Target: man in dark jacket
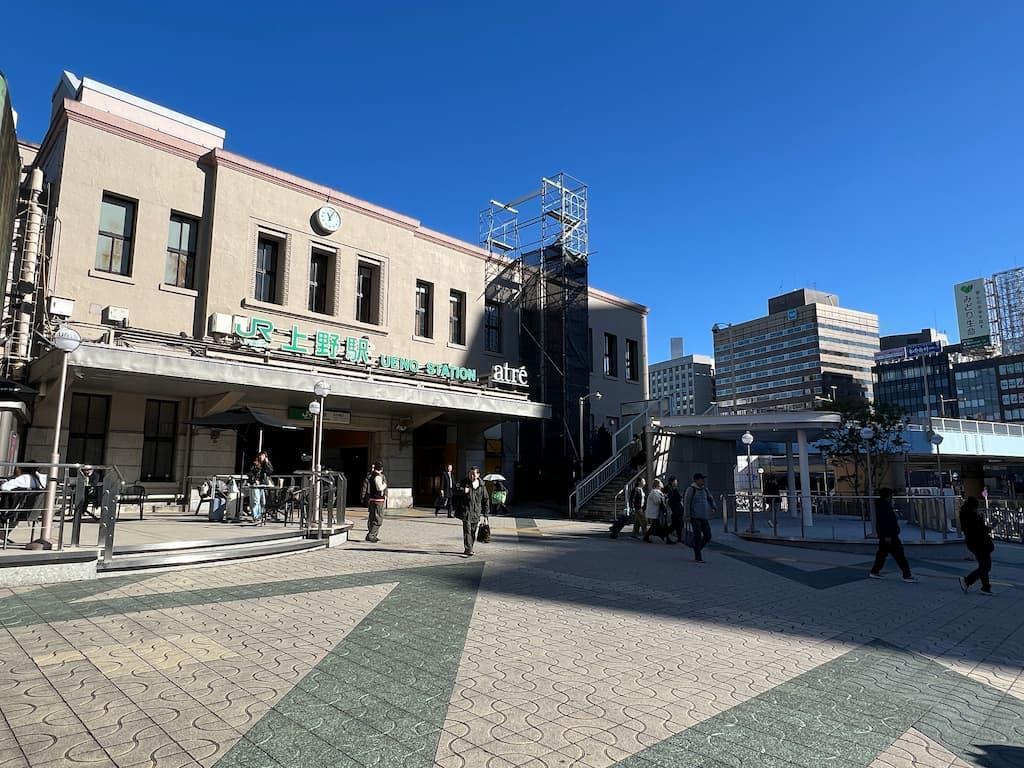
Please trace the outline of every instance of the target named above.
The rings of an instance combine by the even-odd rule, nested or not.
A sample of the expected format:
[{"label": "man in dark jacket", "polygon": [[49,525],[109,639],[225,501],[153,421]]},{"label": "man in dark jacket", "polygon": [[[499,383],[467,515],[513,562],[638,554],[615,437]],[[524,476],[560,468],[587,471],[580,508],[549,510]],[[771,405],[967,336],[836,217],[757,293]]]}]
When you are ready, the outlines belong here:
[{"label": "man in dark jacket", "polygon": [[446,509],[448,518],[453,518],[453,497],[454,481],[453,466],[448,464],[441,476],[441,483],[440,494],[435,504],[435,516],[437,516],[441,509]]},{"label": "man in dark jacket", "polygon": [[878,538],[878,547],[873,566],[869,573],[870,578],[881,579],[881,571],[887,557],[890,553],[901,570],[903,582],[916,582],[911,572],[900,537],[900,530],[895,509],[892,502],[893,492],[890,488],[883,488],[879,490],[875,506],[876,512],[876,530]]},{"label": "man in dark jacket", "polygon": [[488,513],[489,505],[488,494],[477,467],[472,467],[463,485],[464,510],[463,519],[464,553],[467,557],[474,556],[474,545],[480,518]]},{"label": "man in dark jacket", "polygon": [[991,569],[994,546],[990,531],[980,511],[980,505],[977,497],[971,496],[965,499],[960,511],[960,523],[966,546],[978,562],[978,567],[965,578],[959,580],[965,594],[976,581],[981,580],[981,594],[988,596],[992,595],[989,573]]},{"label": "man in dark jacket", "polygon": [[676,535],[676,540],[674,541],[669,537],[667,543],[678,543],[684,541],[684,534],[685,518],[683,501],[683,497],[679,489],[678,477],[674,476],[670,476],[668,483],[667,501],[671,514],[671,529]]}]

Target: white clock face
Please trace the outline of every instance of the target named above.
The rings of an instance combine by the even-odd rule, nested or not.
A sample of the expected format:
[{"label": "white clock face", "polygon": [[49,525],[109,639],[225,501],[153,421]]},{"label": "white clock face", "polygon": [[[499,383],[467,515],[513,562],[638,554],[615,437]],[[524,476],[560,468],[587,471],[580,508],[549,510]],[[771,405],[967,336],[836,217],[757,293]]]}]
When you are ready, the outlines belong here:
[{"label": "white clock face", "polygon": [[330,206],[323,206],[316,212],[316,222],[323,231],[328,233],[332,233],[338,230],[341,225],[341,217],[338,211]]}]

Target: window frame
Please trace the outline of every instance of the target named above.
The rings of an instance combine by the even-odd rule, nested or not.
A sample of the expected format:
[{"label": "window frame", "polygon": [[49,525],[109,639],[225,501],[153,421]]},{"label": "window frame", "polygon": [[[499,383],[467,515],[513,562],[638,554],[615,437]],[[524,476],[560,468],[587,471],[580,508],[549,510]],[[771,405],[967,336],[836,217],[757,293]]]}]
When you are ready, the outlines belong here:
[{"label": "window frame", "polygon": [[[69,463],[96,464],[101,465],[105,463],[110,417],[111,396],[107,395],[77,392],[72,392],[69,406],[68,439],[66,451],[66,459]],[[104,410],[102,432],[94,432],[89,429],[94,403],[103,403]],[[76,408],[76,402],[81,403],[84,398],[86,402],[84,421],[85,431],[75,431],[76,416],[81,408]],[[89,455],[89,443],[99,440],[99,456]],[[81,446],[77,446],[75,441],[82,441]]]},{"label": "window frame", "polygon": [[617,335],[606,332],[604,332],[603,370],[605,376],[612,378],[618,378]]},{"label": "window frame", "polygon": [[[283,304],[281,293],[281,283],[279,279],[282,272],[282,253],[286,243],[279,237],[261,231],[257,236],[253,296],[255,300],[269,304]],[[274,244],[273,269],[269,271],[261,265],[262,247],[264,243]],[[265,281],[268,274],[270,275],[270,298],[265,297],[265,283],[261,284],[261,274]],[[260,288],[264,289],[262,294]]]},{"label": "window frame", "polygon": [[639,349],[639,341],[626,338],[625,355],[625,373],[626,381],[633,382],[639,382],[640,378]]},{"label": "window frame", "polygon": [[[134,264],[134,238],[136,227],[138,211],[138,201],[127,197],[104,191],[101,196],[101,204],[97,235],[96,252],[94,258],[94,269],[98,272],[126,277],[131,277]],[[130,208],[130,215],[125,215],[127,234],[110,232],[102,229],[103,207],[106,202],[113,204],[119,204]],[[100,257],[100,240],[105,237],[112,241],[110,252],[110,260],[107,266],[102,266],[99,261]],[[121,241],[121,270],[113,270],[114,241]]]},{"label": "window frame", "polygon": [[434,335],[433,318],[434,296],[434,284],[423,280],[417,280],[415,287],[414,314],[414,335],[419,338],[433,339]]},{"label": "window frame", "polygon": [[[140,482],[174,482],[175,478],[179,406],[179,401],[147,398],[143,424],[143,445],[140,468]],[[169,462],[165,472],[158,474],[154,472],[161,457],[160,446],[167,446],[171,449],[167,455]],[[161,427],[166,423],[163,418],[165,406],[171,408],[170,435],[161,434]],[[156,418],[156,434],[150,434],[150,408],[155,405],[157,409]],[[154,465],[147,470],[147,466],[150,462]]]},{"label": "window frame", "polygon": [[501,303],[493,299],[486,299],[484,313],[484,337],[485,351],[499,354],[503,352],[503,320]]},{"label": "window frame", "polygon": [[[314,313],[326,315],[333,314],[332,287],[334,271],[333,267],[334,253],[325,249],[314,246],[310,249],[309,268],[307,279],[307,310]],[[315,265],[322,262],[323,266],[322,274],[316,274]],[[322,307],[317,305],[317,299],[322,300]]]},{"label": "window frame", "polygon": [[[374,325],[378,326],[382,324],[381,293],[382,268],[379,263],[360,257],[357,262],[355,293],[355,321],[368,325]],[[364,289],[363,281],[364,271],[369,274],[369,286]]]},{"label": "window frame", "polygon": [[[195,291],[195,274],[196,260],[198,248],[200,219],[172,210],[168,220],[169,224],[176,221],[180,224],[188,223],[192,227],[194,234],[193,250],[182,249],[180,233],[178,247],[173,249],[169,240],[167,244],[164,279],[164,284]],[[172,256],[176,258],[175,280],[171,282],[167,280],[168,272]],[[184,281],[180,283],[180,266],[182,256],[185,260],[185,274]]]},{"label": "window frame", "polygon": [[455,289],[450,289],[449,300],[449,343],[454,345],[465,346],[466,340],[466,292]]}]

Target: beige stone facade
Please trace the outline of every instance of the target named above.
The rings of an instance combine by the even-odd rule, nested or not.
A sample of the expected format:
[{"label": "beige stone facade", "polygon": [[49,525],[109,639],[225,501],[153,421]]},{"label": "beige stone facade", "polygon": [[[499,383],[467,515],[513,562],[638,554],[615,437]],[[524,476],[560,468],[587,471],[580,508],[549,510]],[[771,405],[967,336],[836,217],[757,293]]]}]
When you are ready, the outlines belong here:
[{"label": "beige stone facade", "polygon": [[[518,324],[515,308],[486,306],[487,253],[476,246],[426,228],[419,221],[225,151],[223,131],[94,82],[66,74],[54,96],[53,120],[36,159],[46,178],[50,209],[45,295],[74,300],[68,323],[81,332],[85,343],[73,354],[62,440],[64,455],[73,460],[117,464],[129,482],[140,481],[156,492],[178,490],[187,476],[230,471],[255,449],[255,436],[188,426],[190,419],[238,405],[252,406],[306,429],[302,433],[264,434],[266,448],[281,455],[284,471],[300,469],[303,436],[309,433],[305,412],[317,380],[330,384],[325,459],[355,479],[369,461],[382,460],[389,472],[394,506],[430,499],[440,464],[452,462],[461,473],[471,462],[514,473],[515,422],[547,417],[551,409],[530,399],[528,387],[491,376],[494,366],[520,368]],[[646,397],[646,307],[594,290],[602,323],[638,346],[638,381],[627,381],[624,362],[617,381],[605,381],[601,419],[618,411],[619,403]],[[22,456],[41,459],[53,434],[58,353],[43,353],[31,368],[31,380],[42,389]]]}]

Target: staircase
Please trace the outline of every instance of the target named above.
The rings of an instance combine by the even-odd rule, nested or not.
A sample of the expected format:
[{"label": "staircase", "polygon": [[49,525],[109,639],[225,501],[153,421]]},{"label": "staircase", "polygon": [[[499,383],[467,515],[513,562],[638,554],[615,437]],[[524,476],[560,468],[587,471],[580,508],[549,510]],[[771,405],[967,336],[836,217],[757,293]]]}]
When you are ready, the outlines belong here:
[{"label": "staircase", "polygon": [[630,466],[617,475],[588,501],[584,505],[580,510],[579,515],[581,519],[590,520],[603,520],[612,521],[617,513],[621,514],[624,510],[626,501],[624,490],[635,472]]}]

